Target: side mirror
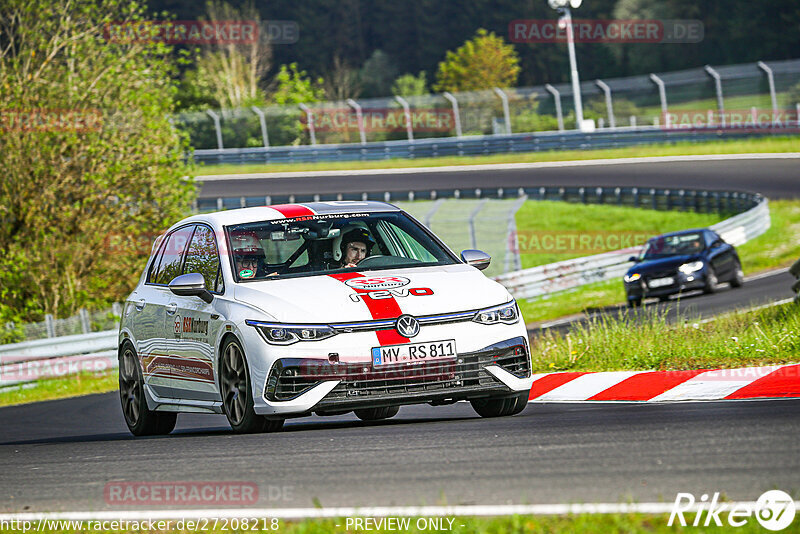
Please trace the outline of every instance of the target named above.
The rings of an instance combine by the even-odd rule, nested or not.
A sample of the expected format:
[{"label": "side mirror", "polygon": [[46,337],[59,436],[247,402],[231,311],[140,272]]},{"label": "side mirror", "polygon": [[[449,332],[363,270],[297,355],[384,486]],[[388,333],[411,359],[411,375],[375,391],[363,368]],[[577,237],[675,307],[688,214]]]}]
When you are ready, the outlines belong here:
[{"label": "side mirror", "polygon": [[630,256],[628,260],[628,261],[636,263],[638,263],[640,260],[638,256]]},{"label": "side mirror", "polygon": [[203,275],[199,273],[190,273],[175,277],[168,286],[172,293],[179,296],[197,296],[207,303],[211,303],[213,299],[213,295],[205,288],[205,281]]},{"label": "side mirror", "polygon": [[471,249],[469,249],[462,251],[461,258],[463,262],[480,270],[484,270],[490,265],[491,257],[483,251]]}]

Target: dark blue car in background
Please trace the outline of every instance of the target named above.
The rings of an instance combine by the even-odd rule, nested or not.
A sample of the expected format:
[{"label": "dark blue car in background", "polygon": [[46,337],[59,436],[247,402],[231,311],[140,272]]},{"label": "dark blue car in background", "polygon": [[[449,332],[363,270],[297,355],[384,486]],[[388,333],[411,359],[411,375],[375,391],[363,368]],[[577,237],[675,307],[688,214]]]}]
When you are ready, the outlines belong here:
[{"label": "dark blue car in background", "polygon": [[643,298],[658,297],[662,300],[667,300],[671,295],[694,290],[702,290],[708,294],[716,291],[720,283],[729,283],[731,287],[740,287],[743,283],[743,273],[738,255],[734,247],[726,242],[714,231],[707,229],[693,229],[661,235],[648,240],[640,256],[631,258],[636,264],[624,275],[624,283],[629,306],[634,307],[640,305]]}]

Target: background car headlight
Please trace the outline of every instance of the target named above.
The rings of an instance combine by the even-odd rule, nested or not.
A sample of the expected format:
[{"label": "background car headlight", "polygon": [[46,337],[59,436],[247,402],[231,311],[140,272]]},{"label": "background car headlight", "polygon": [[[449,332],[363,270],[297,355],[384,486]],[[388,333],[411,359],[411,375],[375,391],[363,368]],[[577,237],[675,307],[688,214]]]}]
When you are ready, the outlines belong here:
[{"label": "background car headlight", "polygon": [[508,324],[515,324],[519,319],[519,312],[515,301],[512,302],[478,311],[472,319],[475,322],[488,325],[501,323]]},{"label": "background car headlight", "polygon": [[623,278],[625,282],[633,282],[638,280],[641,278],[641,274],[637,273],[632,273],[630,274],[625,274]]},{"label": "background car headlight", "polygon": [[293,324],[271,323],[247,320],[246,324],[256,327],[268,343],[279,345],[289,345],[301,341],[318,341],[336,335],[337,332],[331,327],[326,325],[307,325]]},{"label": "background car headlight", "polygon": [[685,274],[689,274],[697,271],[703,268],[704,264],[701,260],[688,263],[684,264],[679,267],[679,271]]}]

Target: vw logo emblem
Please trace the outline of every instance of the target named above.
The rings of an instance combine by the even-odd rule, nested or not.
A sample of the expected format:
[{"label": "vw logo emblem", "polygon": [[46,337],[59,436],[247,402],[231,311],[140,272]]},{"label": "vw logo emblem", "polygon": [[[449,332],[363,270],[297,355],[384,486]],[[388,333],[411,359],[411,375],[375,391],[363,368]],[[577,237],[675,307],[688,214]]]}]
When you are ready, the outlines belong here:
[{"label": "vw logo emblem", "polygon": [[420,330],[420,324],[412,315],[402,315],[397,319],[395,327],[397,332],[401,335],[407,338],[411,338],[417,335]]}]

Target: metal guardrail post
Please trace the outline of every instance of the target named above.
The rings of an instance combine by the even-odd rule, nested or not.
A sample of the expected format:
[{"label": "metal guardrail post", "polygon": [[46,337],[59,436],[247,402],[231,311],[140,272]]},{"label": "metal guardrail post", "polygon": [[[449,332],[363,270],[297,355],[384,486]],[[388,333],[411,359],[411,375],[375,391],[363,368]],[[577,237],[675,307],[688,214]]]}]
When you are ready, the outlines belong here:
[{"label": "metal guardrail post", "polygon": [[313,113],[311,109],[305,104],[299,104],[299,108],[306,113],[310,136],[310,145],[317,145],[316,141],[314,120]]},{"label": "metal guardrail post", "polygon": [[715,84],[716,93],[718,109],[720,116],[720,123],[723,128],[726,124],[724,113],[724,102],[722,88],[721,77],[718,72],[709,65],[705,65],[704,69],[709,76],[714,80]]},{"label": "metal guardrail post", "polygon": [[54,317],[50,314],[45,314],[45,324],[47,336],[49,338],[55,337],[55,324]]},{"label": "metal guardrail post", "polygon": [[85,333],[90,333],[91,329],[89,314],[87,310],[82,307],[79,311],[79,316],[81,324],[82,332]]},{"label": "metal guardrail post", "polygon": [[604,92],[607,111],[609,122],[609,128],[616,128],[615,118],[614,116],[612,99],[610,87],[605,83],[601,80],[597,79],[595,82],[598,87]]},{"label": "metal guardrail post", "polygon": [[476,207],[471,213],[469,217],[468,224],[469,229],[470,239],[471,248],[477,249],[477,240],[475,226],[475,219],[478,214],[488,201],[488,198],[485,198],[480,201]]},{"label": "metal guardrail post", "polygon": [[451,103],[454,116],[454,122],[456,134],[459,138],[463,136],[460,118],[458,102],[455,96],[449,92],[445,91],[441,95]]},{"label": "metal guardrail post", "polygon": [[775,88],[773,71],[767,64],[762,61],[758,61],[757,66],[766,73],[768,80],[771,102],[772,106],[773,114],[772,122],[774,123],[776,114],[778,113],[778,108]]},{"label": "metal guardrail post", "polygon": [[665,84],[661,78],[655,74],[651,73],[649,76],[652,81],[656,84],[658,88],[660,101],[661,105],[662,115],[664,118],[665,128],[670,128],[670,123],[668,113],[668,108]]},{"label": "metal guardrail post", "polygon": [[356,112],[359,132],[361,145],[366,144],[366,138],[363,119],[362,108],[354,99],[348,98],[346,101],[348,105],[350,105]]},{"label": "metal guardrail post", "polygon": [[515,215],[519,210],[528,198],[523,189],[520,189],[520,196],[509,211],[507,227],[506,252],[504,260],[504,272],[508,272],[512,270],[521,270],[521,264],[520,251],[518,250],[517,231]]},{"label": "metal guardrail post", "polygon": [[218,148],[220,150],[224,148],[221,130],[220,116],[212,110],[206,110],[206,113],[213,119],[215,128]]},{"label": "metal guardrail post", "polygon": [[508,100],[508,98],[505,92],[499,88],[495,87],[494,92],[501,98],[502,102],[504,116],[504,120],[506,124],[506,131],[509,136],[512,132]]},{"label": "metal guardrail post", "polygon": [[262,134],[263,145],[265,148],[269,148],[269,143],[268,132],[266,122],[265,115],[261,109],[256,106],[251,106],[251,110],[255,112],[258,115]]},{"label": "metal guardrail post", "polygon": [[556,113],[559,131],[564,131],[564,125],[562,109],[560,97],[560,93],[555,87],[550,84],[546,84],[545,89],[553,95],[554,99]]},{"label": "metal guardrail post", "polygon": [[406,120],[406,125],[408,140],[412,141],[414,140],[413,133],[412,120],[409,103],[405,99],[400,96],[395,96],[395,100],[400,103],[403,108]]}]

